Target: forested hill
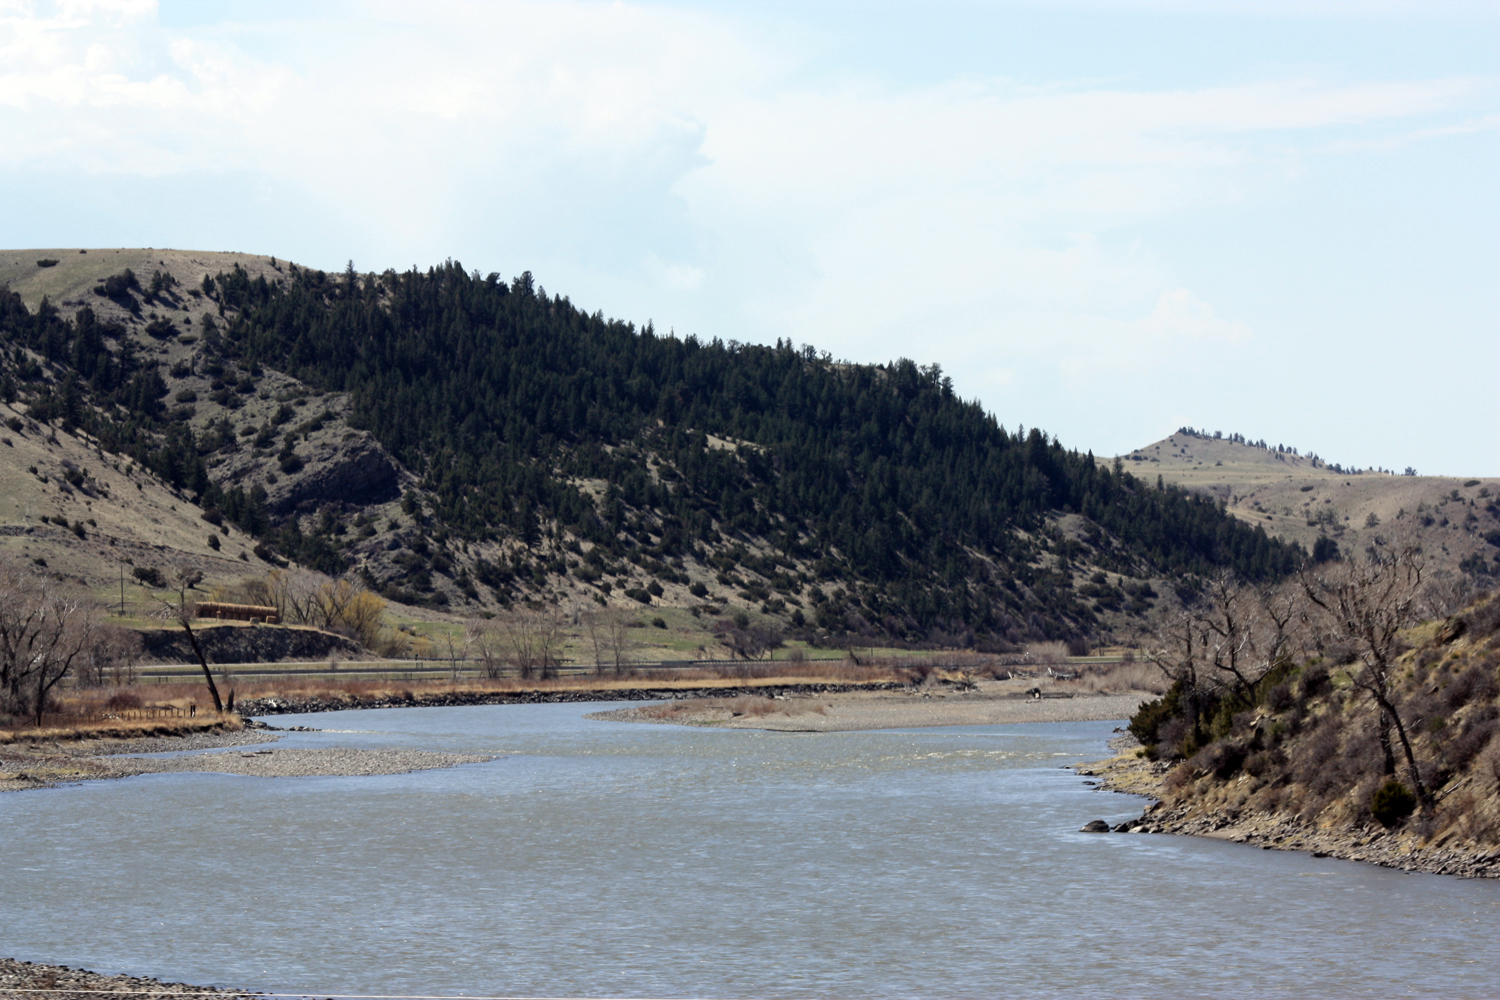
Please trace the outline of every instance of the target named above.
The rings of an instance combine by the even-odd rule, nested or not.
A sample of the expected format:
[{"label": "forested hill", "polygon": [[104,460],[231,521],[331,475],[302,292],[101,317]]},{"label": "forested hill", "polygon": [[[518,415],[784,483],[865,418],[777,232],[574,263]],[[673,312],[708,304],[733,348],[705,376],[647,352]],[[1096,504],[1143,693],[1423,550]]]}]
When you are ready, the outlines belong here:
[{"label": "forested hill", "polygon": [[[188,483],[282,551],[330,569],[364,567],[367,578],[416,600],[434,596],[505,603],[570,586],[618,596],[637,572],[653,594],[707,572],[761,608],[811,630],[875,632],[910,639],[1096,635],[1153,606],[1152,580],[1171,584],[1226,564],[1252,580],[1284,575],[1302,558],[1300,552],[1232,519],[1212,499],[1142,481],[1065,447],[1039,430],[1011,433],[976,403],[959,400],[941,371],[905,360],[878,366],[842,364],[814,350],[673,338],[584,312],[534,286],[529,273],[508,283],[450,263],[424,272],[332,275],[291,266],[271,279],[236,268],[201,283],[219,318],[206,314],[186,367],[215,373],[215,401],[232,405],[235,384],[275,369],[329,394],[347,394],[349,427],[368,431],[420,483],[405,500],[441,553],[424,552],[413,583],[375,568],[373,532],[343,533],[352,508],[332,498],[320,510],[266,517],[225,481]],[[12,301],[4,318],[7,336],[61,362],[93,353],[100,331],[56,312],[31,314]],[[152,419],[162,434],[183,434],[132,379],[158,378],[149,361],[133,356],[108,379],[115,423],[128,411],[132,441]],[[235,429],[202,398],[194,409],[199,453],[234,449]],[[297,434],[287,433],[280,456],[283,470],[297,472]],[[57,409],[60,391],[43,386],[40,413]],[[268,422],[255,441],[259,455],[275,437]]]},{"label": "forested hill", "polygon": [[[1035,558],[1034,545],[1016,530],[1032,534],[1055,512],[1077,512],[1118,540],[1121,569],[1143,560],[1168,573],[1196,572],[1227,562],[1252,579],[1288,571],[1295,553],[1223,516],[1214,504],[1179,492],[1148,489],[1033,430],[1024,436],[1008,433],[976,403],[960,401],[938,369],[902,359],[889,366],[838,365],[813,350],[670,338],[590,314],[534,288],[529,273],[506,285],[494,274],[482,279],[453,263],[427,272],[338,278],[298,269],[284,285],[230,273],[217,282],[221,301],[238,315],[225,332],[230,349],[316,385],[351,393],[355,417],[432,490],[441,520],[475,539],[505,530],[530,542],[544,519],[593,544],[655,544],[669,557],[738,537],[768,539],[777,550],[896,589],[899,603],[922,622],[942,617],[986,621],[998,595],[969,594],[969,583],[997,584]],[[600,497],[581,488],[592,481],[608,484]],[[625,510],[650,511],[645,523]]]}]

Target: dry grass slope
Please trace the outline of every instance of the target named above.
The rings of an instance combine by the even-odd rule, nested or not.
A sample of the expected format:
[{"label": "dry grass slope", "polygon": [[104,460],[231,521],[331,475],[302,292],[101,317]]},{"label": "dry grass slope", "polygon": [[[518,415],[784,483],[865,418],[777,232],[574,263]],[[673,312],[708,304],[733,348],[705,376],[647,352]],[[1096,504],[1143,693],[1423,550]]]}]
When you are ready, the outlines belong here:
[{"label": "dry grass slope", "polygon": [[1395,535],[1409,536],[1420,544],[1436,577],[1467,575],[1460,564],[1483,565],[1491,576],[1500,576],[1500,550],[1484,536],[1500,530],[1500,478],[1471,478],[1335,472],[1319,460],[1233,442],[1178,433],[1120,457],[1129,471],[1153,484],[1159,474],[1164,482],[1207,492],[1225,503],[1230,513],[1248,523],[1259,525],[1269,534],[1311,549],[1321,535],[1332,538],[1346,555],[1389,541]]}]

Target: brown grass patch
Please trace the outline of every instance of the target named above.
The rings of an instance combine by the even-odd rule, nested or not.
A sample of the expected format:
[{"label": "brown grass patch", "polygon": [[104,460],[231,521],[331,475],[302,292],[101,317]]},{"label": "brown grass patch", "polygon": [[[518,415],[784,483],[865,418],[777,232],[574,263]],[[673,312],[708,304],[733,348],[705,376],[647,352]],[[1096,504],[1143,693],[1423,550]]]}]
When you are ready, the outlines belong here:
[{"label": "brown grass patch", "polygon": [[237,715],[226,713],[221,715],[210,712],[191,719],[159,720],[103,720],[71,719],[66,716],[44,716],[44,727],[0,731],[0,744],[37,741],[59,741],[101,738],[133,738],[157,736],[178,736],[211,731],[238,731],[243,729],[243,720]]},{"label": "brown grass patch", "polygon": [[1162,671],[1154,665],[1146,663],[1122,663],[1084,667],[1073,680],[1058,681],[1053,685],[1056,689],[1083,694],[1121,694],[1133,692],[1149,692],[1159,696],[1165,694],[1169,686]]}]

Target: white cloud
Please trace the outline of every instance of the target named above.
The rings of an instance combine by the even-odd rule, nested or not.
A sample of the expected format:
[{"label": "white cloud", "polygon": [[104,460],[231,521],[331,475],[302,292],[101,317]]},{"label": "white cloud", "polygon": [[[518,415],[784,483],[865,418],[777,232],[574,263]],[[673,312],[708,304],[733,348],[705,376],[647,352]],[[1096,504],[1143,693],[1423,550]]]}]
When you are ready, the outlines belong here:
[{"label": "white cloud", "polygon": [[1185,289],[1180,288],[1162,292],[1154,312],[1138,325],[1142,333],[1153,339],[1170,342],[1174,340],[1203,341],[1209,340],[1233,343],[1245,340],[1252,336],[1250,329],[1244,323],[1220,319],[1209,304],[1198,299]]},{"label": "white cloud", "polygon": [[691,290],[698,288],[703,282],[705,274],[701,269],[686,265],[677,264],[663,267],[663,279],[668,286],[676,289]]},{"label": "white cloud", "polygon": [[[1494,128],[1493,117],[1449,114],[1490,85],[1470,78],[1325,82],[1304,76],[1155,89],[1089,81],[1027,87],[998,75],[911,85],[805,72],[817,44],[734,18],[677,7],[575,2],[383,2],[312,8],[304,18],[181,29],[161,26],[153,2],[25,4],[0,0],[0,169],[97,177],[240,174],[269,202],[316,206],[317,216],[289,219],[285,245],[263,248],[287,257],[314,246],[321,264],[402,265],[460,255],[469,263],[530,269],[583,304],[690,332],[759,341],[782,336],[862,359],[914,356],[939,360],[977,385],[1013,391],[1046,373],[1072,387],[1096,385],[1111,372],[1186,352],[1219,363],[1257,347],[1247,326],[1192,294],[1171,253],[1120,236],[1128,227],[1270,198],[1299,182],[1309,159],[1437,138],[1459,128]],[[226,189],[223,203],[192,206],[202,217],[246,194]],[[195,243],[189,219],[176,244]]]}]

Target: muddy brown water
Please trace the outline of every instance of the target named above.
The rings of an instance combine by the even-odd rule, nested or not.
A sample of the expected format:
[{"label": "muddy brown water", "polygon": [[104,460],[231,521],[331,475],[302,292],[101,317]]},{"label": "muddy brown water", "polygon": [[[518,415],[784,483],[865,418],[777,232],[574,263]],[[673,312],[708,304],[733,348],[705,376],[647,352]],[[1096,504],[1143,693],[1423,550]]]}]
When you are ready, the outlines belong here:
[{"label": "muddy brown water", "polygon": [[1421,875],[1193,838],[1078,833],[1085,821],[1138,816],[1140,800],[1094,791],[1063,765],[1102,756],[1114,723],[1069,723],[808,734],[634,725],[583,719],[611,704],[566,704],[384,710],[273,718],[274,725],[317,725],[323,732],[289,734],[277,746],[407,748],[502,755],[492,762],[402,775],[268,779],[206,773],[159,774],[0,797],[5,876],[0,888],[0,951],[28,960],[289,993],[476,996],[802,998],[1043,996],[1500,996],[1500,883]]}]

